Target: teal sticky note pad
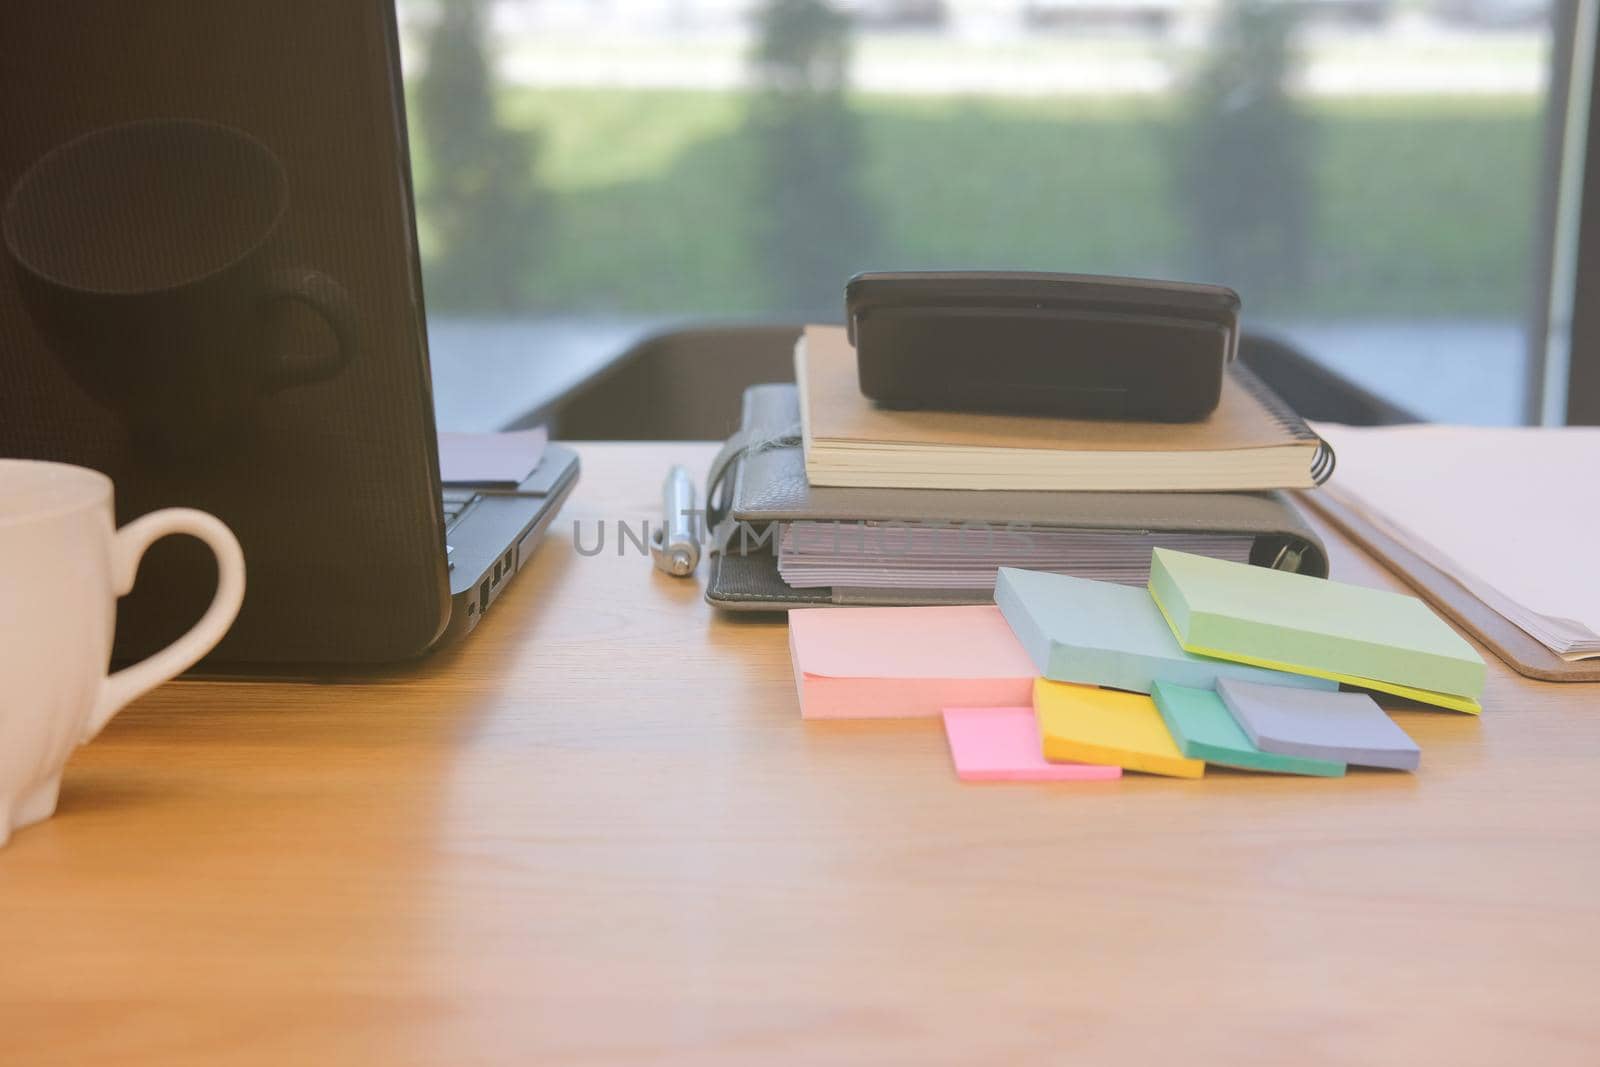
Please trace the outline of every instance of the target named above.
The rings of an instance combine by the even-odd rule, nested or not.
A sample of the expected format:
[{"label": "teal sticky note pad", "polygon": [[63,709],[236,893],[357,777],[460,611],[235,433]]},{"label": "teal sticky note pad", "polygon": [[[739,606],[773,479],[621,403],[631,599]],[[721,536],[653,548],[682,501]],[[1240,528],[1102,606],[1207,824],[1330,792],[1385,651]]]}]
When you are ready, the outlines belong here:
[{"label": "teal sticky note pad", "polygon": [[1422,601],[1407,595],[1157,548],[1153,555],[1149,589],[1182,646],[1195,652],[1279,667],[1402,685],[1415,689],[1474,698],[1482,693],[1487,668],[1474,649]]},{"label": "teal sticky note pad", "polygon": [[1153,692],[1154,701],[1176,744],[1185,756],[1224,766],[1251,770],[1324,777],[1338,777],[1346,774],[1346,765],[1341,762],[1264,752],[1255,746],[1214,691],[1157,682]]},{"label": "teal sticky note pad", "polygon": [[995,601],[1042,676],[1050,680],[1149,693],[1156,681],[1212,690],[1219,677],[1324,691],[1336,691],[1339,683],[1327,679],[1297,675],[1195,655],[1184,651],[1146,589],[1042,572],[1001,567],[996,587]]}]

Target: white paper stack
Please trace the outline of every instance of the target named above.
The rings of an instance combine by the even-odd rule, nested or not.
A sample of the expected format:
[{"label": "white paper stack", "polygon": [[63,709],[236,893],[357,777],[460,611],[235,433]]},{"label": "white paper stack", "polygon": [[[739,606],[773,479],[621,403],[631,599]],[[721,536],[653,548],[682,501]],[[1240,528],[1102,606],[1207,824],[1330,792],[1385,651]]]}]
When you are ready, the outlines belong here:
[{"label": "white paper stack", "polygon": [[1470,428],[1425,425],[1379,428],[1317,427],[1340,457],[1334,482],[1322,489],[1462,585],[1484,603],[1564,659],[1573,661],[1600,656],[1600,575],[1591,548],[1600,525],[1600,495],[1595,488],[1595,471],[1600,468],[1600,429]]},{"label": "white paper stack", "polygon": [[1159,533],[971,524],[967,526],[816,522],[782,523],[778,538],[778,569],[784,581],[794,588],[840,587],[870,589],[993,590],[999,567],[1006,566],[1139,586],[1148,582],[1153,548],[1162,547],[1238,562],[1248,562],[1254,541],[1252,536],[1199,533]]}]

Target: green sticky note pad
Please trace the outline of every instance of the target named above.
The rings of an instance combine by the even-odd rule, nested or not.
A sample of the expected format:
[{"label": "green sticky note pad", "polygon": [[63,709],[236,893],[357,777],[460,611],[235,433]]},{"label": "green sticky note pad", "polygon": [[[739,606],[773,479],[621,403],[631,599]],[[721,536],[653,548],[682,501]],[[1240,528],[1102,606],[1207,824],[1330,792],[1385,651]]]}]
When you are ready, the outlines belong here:
[{"label": "green sticky note pad", "polygon": [[1416,597],[1158,548],[1154,550],[1149,590],[1183,648],[1192,653],[1324,677],[1476,713],[1486,674],[1485,664],[1474,648]]},{"label": "green sticky note pad", "polygon": [[1346,771],[1345,763],[1264,752],[1256,747],[1234,719],[1221,698],[1214,691],[1156,682],[1152,694],[1157,708],[1173,739],[1184,756],[1223,766],[1251,770],[1324,777],[1342,777]]}]

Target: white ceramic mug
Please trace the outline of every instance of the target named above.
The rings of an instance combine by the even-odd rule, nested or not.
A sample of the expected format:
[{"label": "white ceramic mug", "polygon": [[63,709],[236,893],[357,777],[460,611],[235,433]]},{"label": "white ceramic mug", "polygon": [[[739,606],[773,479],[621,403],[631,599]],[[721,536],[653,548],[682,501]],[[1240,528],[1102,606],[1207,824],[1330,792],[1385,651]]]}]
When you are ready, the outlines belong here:
[{"label": "white ceramic mug", "polygon": [[[244,594],[244,561],[238,541],[221,521],[201,511],[178,508],[149,513],[119,530],[114,527],[112,481],[95,471],[59,463],[0,459],[0,845],[6,844],[11,832],[49,817],[55,810],[62,769],[75,747],[93,738],[122,706],[194,664],[220,641],[238,613]],[[170,534],[190,534],[208,545],[217,559],[219,581],[210,607],[188,632],[157,654],[107,677],[117,600],[132,588],[139,563],[150,543]]]}]

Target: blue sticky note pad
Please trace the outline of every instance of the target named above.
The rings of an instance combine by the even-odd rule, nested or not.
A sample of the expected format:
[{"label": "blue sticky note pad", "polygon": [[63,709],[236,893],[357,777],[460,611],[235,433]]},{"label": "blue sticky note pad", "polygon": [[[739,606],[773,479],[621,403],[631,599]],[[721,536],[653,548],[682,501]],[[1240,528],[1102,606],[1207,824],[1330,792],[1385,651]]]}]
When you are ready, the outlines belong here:
[{"label": "blue sticky note pad", "polygon": [[1337,691],[1338,682],[1199,656],[1183,651],[1147,589],[1047,573],[1001,567],[994,597],[1009,625],[1041,674],[1049,680],[1107,687],[1149,694],[1157,681],[1201,689],[1214,689],[1219,677],[1323,691]]},{"label": "blue sticky note pad", "polygon": [[1157,682],[1152,693],[1156,706],[1172,737],[1184,756],[1223,766],[1252,770],[1323,777],[1336,777],[1345,775],[1346,766],[1343,762],[1264,752],[1254,744],[1235,720],[1217,692]]}]

